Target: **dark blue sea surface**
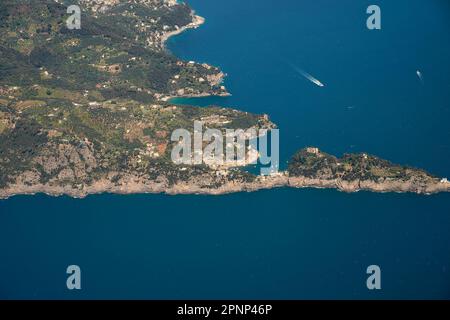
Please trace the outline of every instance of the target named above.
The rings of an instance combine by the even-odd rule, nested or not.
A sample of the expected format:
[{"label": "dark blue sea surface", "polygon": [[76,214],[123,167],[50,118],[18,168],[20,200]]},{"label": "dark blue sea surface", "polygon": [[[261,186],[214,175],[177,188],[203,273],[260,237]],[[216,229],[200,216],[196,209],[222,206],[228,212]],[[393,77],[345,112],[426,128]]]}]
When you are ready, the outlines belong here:
[{"label": "dark blue sea surface", "polygon": [[[334,190],[284,189],[218,196],[114,195],[94,195],[82,200],[65,197],[19,196],[0,202],[0,298],[152,298],[288,298],[367,299],[450,298],[450,193],[425,196],[409,194],[342,193]],[[225,84],[233,96],[224,98],[177,99],[178,103],[228,106],[251,112],[267,113],[280,128],[281,160],[284,164],[297,149],[312,145],[339,156],[346,152],[368,152],[396,162],[423,168],[441,177],[450,177],[450,3],[445,0],[377,0],[382,12],[382,29],[371,31],[366,28],[366,9],[373,1],[333,0],[298,1],[238,0],[217,1],[189,0],[190,5],[207,20],[204,25],[169,40],[169,49],[181,58],[218,65],[228,74]],[[72,264],[80,265],[82,272],[82,290],[69,291],[66,287],[66,267]],[[381,290],[369,291],[366,286],[366,267],[374,264],[381,267]],[[301,75],[297,69],[306,71],[324,83],[326,87],[318,87]],[[423,81],[415,73],[421,70]]]}]

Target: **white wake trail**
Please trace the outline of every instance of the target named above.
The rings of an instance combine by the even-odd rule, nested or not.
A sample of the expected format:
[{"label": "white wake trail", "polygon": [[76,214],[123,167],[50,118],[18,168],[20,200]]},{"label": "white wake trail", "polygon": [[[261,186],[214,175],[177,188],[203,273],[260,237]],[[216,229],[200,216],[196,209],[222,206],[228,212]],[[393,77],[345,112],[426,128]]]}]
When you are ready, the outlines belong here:
[{"label": "white wake trail", "polygon": [[293,69],[298,73],[313,83],[320,87],[324,87],[325,85],[320,81],[316,78],[312,76],[312,75],[301,69],[293,65],[292,64]]},{"label": "white wake trail", "polygon": [[423,76],[421,72],[422,71],[417,70],[416,73],[418,77],[422,84],[424,83]]}]

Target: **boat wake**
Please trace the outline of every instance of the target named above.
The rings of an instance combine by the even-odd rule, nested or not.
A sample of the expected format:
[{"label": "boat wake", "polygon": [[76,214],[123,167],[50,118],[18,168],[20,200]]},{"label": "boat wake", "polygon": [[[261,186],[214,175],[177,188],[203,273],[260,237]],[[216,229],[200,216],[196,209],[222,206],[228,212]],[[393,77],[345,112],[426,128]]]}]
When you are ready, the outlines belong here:
[{"label": "boat wake", "polygon": [[294,65],[291,64],[292,67],[296,72],[304,77],[311,82],[320,87],[324,87],[325,85],[320,81],[316,78],[314,77],[310,74]]},{"label": "boat wake", "polygon": [[424,84],[424,81],[423,76],[421,72],[422,71],[417,70],[416,73],[421,83]]}]

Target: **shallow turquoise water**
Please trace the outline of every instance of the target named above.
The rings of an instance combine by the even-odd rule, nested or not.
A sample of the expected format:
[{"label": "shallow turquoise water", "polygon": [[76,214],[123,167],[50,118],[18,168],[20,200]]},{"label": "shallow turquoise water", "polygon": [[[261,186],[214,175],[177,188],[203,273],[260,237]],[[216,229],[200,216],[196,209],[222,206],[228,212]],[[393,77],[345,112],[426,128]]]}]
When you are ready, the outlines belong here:
[{"label": "shallow turquoise water", "polygon": [[[376,194],[368,193],[346,194],[331,190],[277,190],[219,196],[97,195],[82,199],[19,196],[0,203],[0,297],[7,298],[385,298],[450,298],[450,195]],[[440,176],[450,176],[449,119],[450,115],[450,6],[447,1],[377,1],[382,9],[382,31],[368,31],[365,27],[367,1],[286,1],[282,4],[271,0],[223,1],[190,0],[191,5],[208,21],[200,28],[170,39],[169,49],[183,58],[218,65],[229,75],[225,83],[234,96],[226,98],[188,99],[185,103],[208,105],[212,103],[270,115],[280,128],[282,161],[286,161],[295,150],[306,145],[315,145],[330,153],[365,151],[401,163],[422,167]],[[71,263],[82,268],[82,291],[67,291],[65,269]],[[380,265],[382,273],[382,291],[369,291],[366,287],[366,267],[372,264]],[[305,70],[327,85],[323,88],[317,87],[293,71],[292,64]],[[415,73],[419,69],[424,74],[424,85],[419,81]]]}]

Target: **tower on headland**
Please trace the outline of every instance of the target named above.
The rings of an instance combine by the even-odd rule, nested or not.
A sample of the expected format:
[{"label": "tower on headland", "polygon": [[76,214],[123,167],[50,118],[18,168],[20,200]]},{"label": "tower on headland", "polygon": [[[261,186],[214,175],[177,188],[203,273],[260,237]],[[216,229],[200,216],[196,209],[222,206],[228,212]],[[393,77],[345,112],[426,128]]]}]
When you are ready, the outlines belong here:
[{"label": "tower on headland", "polygon": [[312,154],[316,154],[316,155],[320,153],[320,150],[318,148],[314,147],[307,147],[306,150],[307,152]]}]

